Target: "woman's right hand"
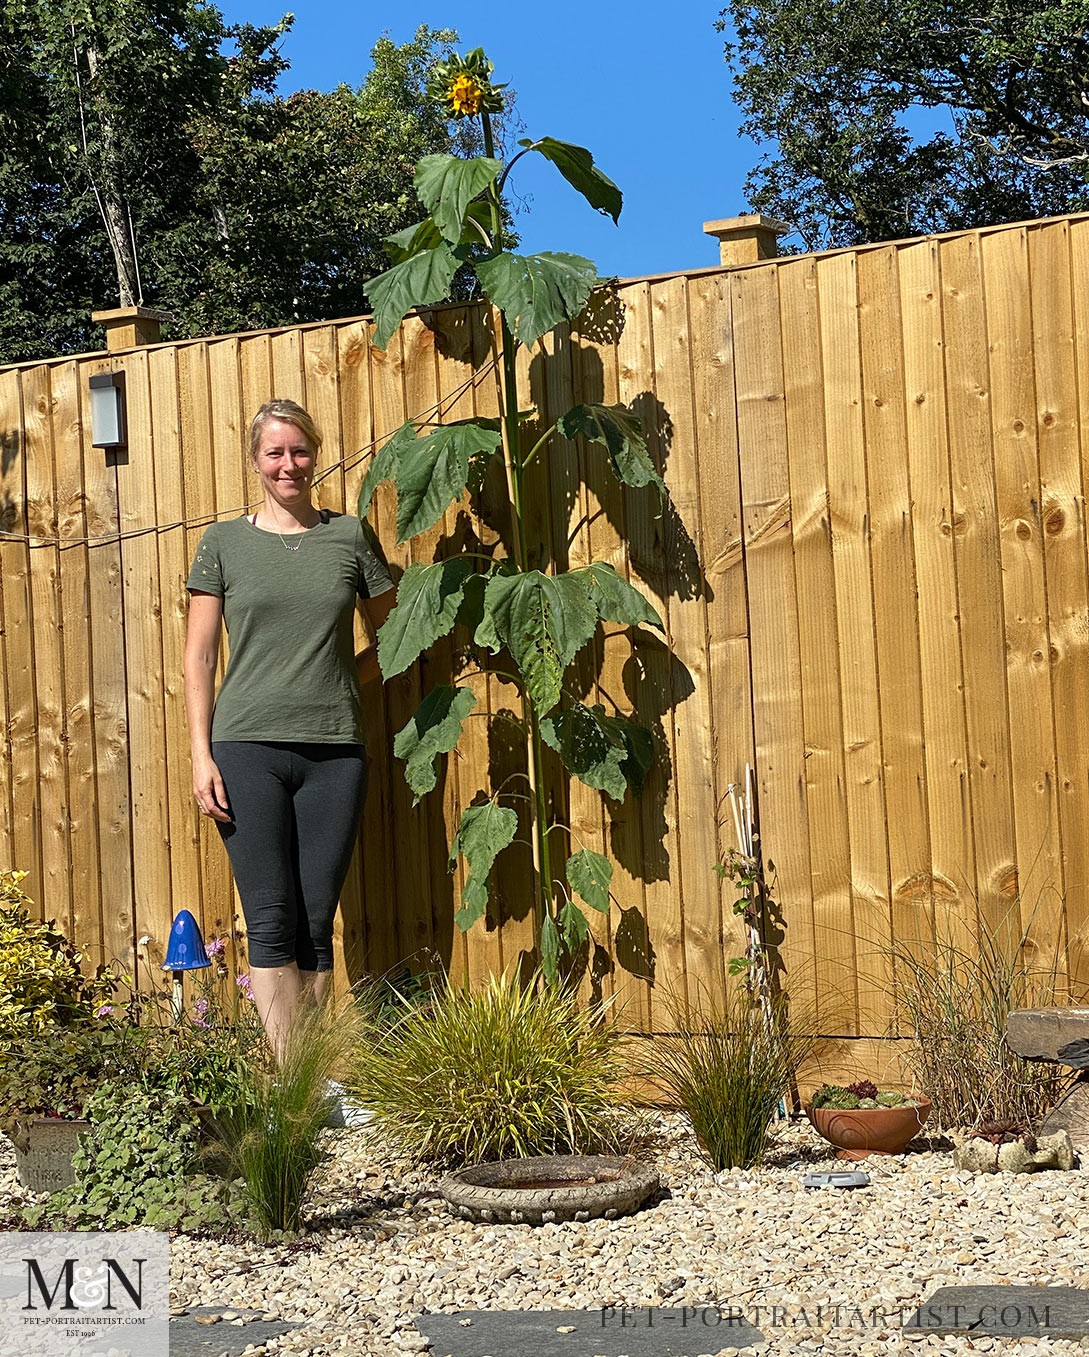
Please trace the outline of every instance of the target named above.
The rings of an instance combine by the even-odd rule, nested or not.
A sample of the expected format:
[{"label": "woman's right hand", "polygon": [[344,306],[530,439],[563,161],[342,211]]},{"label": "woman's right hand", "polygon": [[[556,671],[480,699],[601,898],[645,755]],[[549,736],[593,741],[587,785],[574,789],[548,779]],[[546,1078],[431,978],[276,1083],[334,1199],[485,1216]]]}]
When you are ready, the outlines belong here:
[{"label": "woman's right hand", "polygon": [[193,759],[194,781],[194,794],[202,812],[217,820],[229,823],[232,818],[227,809],[227,796],[221,773],[210,755]]}]

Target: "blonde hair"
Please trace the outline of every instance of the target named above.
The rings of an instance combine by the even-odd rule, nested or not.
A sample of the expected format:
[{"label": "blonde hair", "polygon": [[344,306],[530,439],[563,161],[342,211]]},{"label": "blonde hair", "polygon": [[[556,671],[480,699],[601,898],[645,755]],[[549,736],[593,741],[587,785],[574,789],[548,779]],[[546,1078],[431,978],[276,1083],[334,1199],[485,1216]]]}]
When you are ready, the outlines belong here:
[{"label": "blonde hair", "polygon": [[295,401],[281,398],[268,401],[261,405],[252,420],[249,431],[249,450],[252,459],[256,459],[262,432],[266,423],[274,419],[291,423],[299,429],[307,440],[316,458],[322,444],[322,436],[309,413]]}]

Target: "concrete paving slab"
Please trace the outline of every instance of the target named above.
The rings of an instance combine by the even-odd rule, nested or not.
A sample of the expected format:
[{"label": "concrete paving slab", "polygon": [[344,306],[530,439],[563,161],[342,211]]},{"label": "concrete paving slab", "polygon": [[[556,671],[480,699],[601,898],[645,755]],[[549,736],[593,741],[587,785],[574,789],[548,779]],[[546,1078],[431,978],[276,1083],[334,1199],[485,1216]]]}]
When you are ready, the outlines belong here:
[{"label": "concrete paving slab", "polygon": [[[197,1316],[206,1317],[231,1312],[231,1307],[220,1306],[191,1306],[184,1316],[171,1316],[169,1323],[170,1351],[171,1357],[221,1357],[224,1353],[232,1357],[240,1357],[248,1344],[260,1344],[301,1326],[296,1321],[255,1319],[239,1324],[224,1320],[211,1324],[197,1323]],[[261,1313],[252,1309],[233,1308],[233,1313],[241,1317]]]},{"label": "concrete paving slab", "polygon": [[415,1318],[415,1327],[432,1341],[431,1357],[541,1357],[665,1357],[697,1357],[730,1346],[738,1348],[764,1341],[759,1331],[730,1314],[728,1307],[705,1306],[693,1307],[602,1307],[592,1310],[504,1311],[464,1311],[453,1314],[426,1314]]},{"label": "concrete paving slab", "polygon": [[971,1285],[938,1288],[904,1324],[904,1333],[965,1334],[987,1336],[1042,1336],[1073,1338],[1089,1335],[1089,1291],[1070,1287]]}]

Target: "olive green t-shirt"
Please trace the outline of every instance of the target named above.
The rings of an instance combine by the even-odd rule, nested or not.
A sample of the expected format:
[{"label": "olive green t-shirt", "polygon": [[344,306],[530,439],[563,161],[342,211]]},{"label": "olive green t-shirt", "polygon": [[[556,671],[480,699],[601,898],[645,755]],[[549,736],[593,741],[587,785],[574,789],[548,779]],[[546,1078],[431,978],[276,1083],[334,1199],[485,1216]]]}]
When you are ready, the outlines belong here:
[{"label": "olive green t-shirt", "polygon": [[247,516],[210,524],[197,547],[186,589],[214,594],[223,599],[223,615],[229,638],[229,663],[214,704],[211,740],[363,743],[362,702],[354,655],[354,611],[357,598],[373,597],[394,587],[388,569],[367,540],[358,517],[326,511],[311,530],[285,536],[257,527]]}]

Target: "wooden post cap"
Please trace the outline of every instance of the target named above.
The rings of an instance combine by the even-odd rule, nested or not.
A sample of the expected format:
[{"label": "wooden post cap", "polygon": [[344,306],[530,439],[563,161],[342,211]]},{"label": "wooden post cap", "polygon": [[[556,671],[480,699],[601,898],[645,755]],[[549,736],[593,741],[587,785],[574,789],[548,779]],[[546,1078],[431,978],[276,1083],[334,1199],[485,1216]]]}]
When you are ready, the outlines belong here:
[{"label": "wooden post cap", "polygon": [[131,306],[91,312],[91,320],[105,327],[107,348],[111,352],[157,343],[161,337],[161,323],[172,321],[173,315],[168,312],[142,306]]},{"label": "wooden post cap", "polygon": [[777,241],[779,236],[790,232],[794,229],[791,225],[754,213],[703,223],[703,232],[720,240],[720,262],[725,265],[749,263],[777,256]]}]

